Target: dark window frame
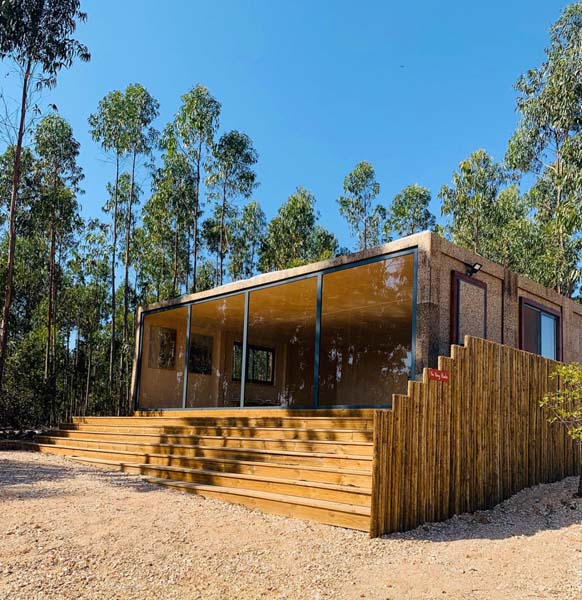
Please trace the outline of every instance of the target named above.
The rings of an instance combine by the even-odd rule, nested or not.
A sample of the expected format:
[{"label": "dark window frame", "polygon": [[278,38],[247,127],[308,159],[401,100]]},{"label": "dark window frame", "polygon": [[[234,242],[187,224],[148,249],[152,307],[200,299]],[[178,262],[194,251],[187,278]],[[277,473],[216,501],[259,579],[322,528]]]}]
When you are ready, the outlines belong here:
[{"label": "dark window frame", "polygon": [[[523,316],[523,311],[525,305],[540,312],[556,318],[556,361],[562,361],[563,343],[562,310],[557,310],[537,302],[525,296],[519,296],[519,348],[523,350],[525,335],[525,324]],[[541,356],[541,347],[537,354]]]},{"label": "dark window frame", "polygon": [[[261,385],[274,386],[275,380],[275,357],[276,355],[275,348],[252,344],[247,344],[247,357],[246,368],[247,372],[245,380],[248,383]],[[271,353],[271,360],[270,379],[266,381],[250,377],[248,372],[251,362],[249,358],[252,351],[261,351]],[[241,364],[242,362],[242,357],[243,343],[235,341],[233,344],[233,357],[232,364],[233,368],[232,375],[232,380],[235,381],[240,382],[242,378],[236,376],[234,367],[235,361],[235,348],[238,347],[241,349]],[[242,377],[242,363],[241,365],[241,375]]]},{"label": "dark window frame", "polygon": [[484,290],[484,308],[483,325],[484,339],[487,339],[487,324],[488,294],[487,283],[459,271],[453,270],[451,273],[451,282],[450,321],[450,343],[454,345],[463,345],[463,340],[458,341],[459,329],[459,316],[460,318],[459,305],[460,283],[462,281],[480,288]]}]

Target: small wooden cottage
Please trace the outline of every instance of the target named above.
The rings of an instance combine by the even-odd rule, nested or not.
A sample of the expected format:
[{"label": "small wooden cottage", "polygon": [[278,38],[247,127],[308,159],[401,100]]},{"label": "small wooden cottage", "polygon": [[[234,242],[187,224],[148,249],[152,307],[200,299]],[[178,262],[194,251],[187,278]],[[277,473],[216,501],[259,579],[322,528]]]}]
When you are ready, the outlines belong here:
[{"label": "small wooden cottage", "polygon": [[132,387],[136,411],[131,417],[77,417],[54,432],[18,446],[67,456],[98,466],[142,474],[158,484],[267,511],[369,531],[371,535],[400,531],[466,511],[490,507],[525,487],[579,473],[581,453],[559,425],[550,425],[538,403],[545,393],[561,384],[550,376],[556,361],[582,361],[582,306],[427,231],[356,254],[257,277],[140,309]]}]

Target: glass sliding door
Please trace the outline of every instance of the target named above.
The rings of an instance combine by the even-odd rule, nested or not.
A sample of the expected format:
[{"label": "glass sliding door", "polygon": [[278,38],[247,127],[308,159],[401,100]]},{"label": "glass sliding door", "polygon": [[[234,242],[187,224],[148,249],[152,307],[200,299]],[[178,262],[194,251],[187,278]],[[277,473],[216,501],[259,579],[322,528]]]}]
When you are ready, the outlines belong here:
[{"label": "glass sliding door", "polygon": [[319,406],[390,405],[393,393],[405,393],[412,366],[413,348],[414,255],[411,253],[323,274],[322,313],[319,364]]},{"label": "glass sliding door", "polygon": [[187,319],[187,307],[178,308],[144,315],[143,324],[142,356],[139,392],[139,407],[143,409],[164,408],[181,408],[183,400],[184,368],[185,364]]},{"label": "glass sliding door", "polygon": [[244,294],[235,295],[193,304],[191,310],[188,362],[188,378],[186,404],[186,408],[236,407],[240,406],[240,381],[234,375],[233,368],[235,344],[241,344],[243,337],[244,311]]},{"label": "glass sliding door", "polygon": [[[265,288],[250,292],[248,323],[245,392],[244,406],[313,407],[313,397],[315,330],[317,290],[317,277],[308,278]],[[238,345],[234,349],[235,376],[241,379],[242,346]]]}]

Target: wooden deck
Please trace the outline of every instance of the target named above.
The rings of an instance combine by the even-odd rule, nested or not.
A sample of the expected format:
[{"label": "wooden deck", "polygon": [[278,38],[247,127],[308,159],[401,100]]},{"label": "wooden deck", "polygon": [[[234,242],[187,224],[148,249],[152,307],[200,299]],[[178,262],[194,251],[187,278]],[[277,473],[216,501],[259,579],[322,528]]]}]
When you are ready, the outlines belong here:
[{"label": "wooden deck", "polygon": [[581,451],[559,425],[550,425],[538,401],[559,383],[550,378],[554,363],[541,357],[477,338],[466,338],[464,347],[453,346],[451,358],[439,357],[439,368],[449,373],[449,382],[430,380],[426,369],[422,381],[409,382],[408,395],[393,396],[393,409],[337,410],[230,409],[142,412],[130,417],[82,417],[30,442],[18,442],[13,446],[66,456],[97,466],[139,474],[158,484],[268,512],[368,531],[373,536],[410,529],[428,521],[439,521],[458,513],[489,508],[527,486],[554,481],[580,472]]},{"label": "wooden deck", "polygon": [[370,524],[373,436],[373,410],[348,410],[218,409],[209,410],[141,412],[131,417],[80,417],[31,442],[19,442],[21,447],[46,453],[63,455],[92,465],[141,475],[155,483],[206,497],[235,503],[277,514],[315,520],[324,523],[368,531]]}]

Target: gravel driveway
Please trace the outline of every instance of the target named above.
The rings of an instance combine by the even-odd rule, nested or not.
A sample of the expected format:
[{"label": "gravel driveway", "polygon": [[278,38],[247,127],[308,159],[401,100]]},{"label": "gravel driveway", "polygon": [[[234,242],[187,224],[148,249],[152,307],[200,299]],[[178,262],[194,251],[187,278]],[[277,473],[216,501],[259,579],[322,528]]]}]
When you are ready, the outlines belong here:
[{"label": "gravel driveway", "polygon": [[494,509],[460,517],[405,533],[371,541],[364,533],[274,516],[149,485],[136,477],[97,470],[60,457],[20,452],[0,452],[0,599],[156,599],[294,599],[298,600],[349,599],[526,599],[582,599],[582,501],[571,498],[577,483],[575,478],[526,490]]}]

